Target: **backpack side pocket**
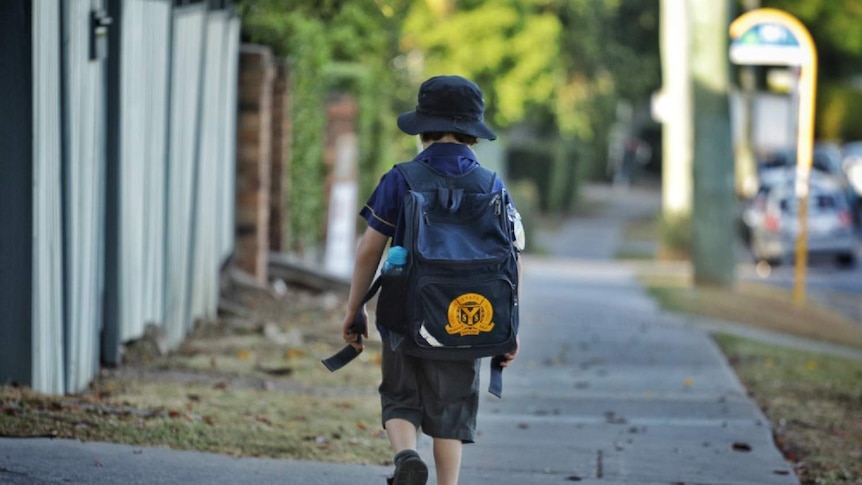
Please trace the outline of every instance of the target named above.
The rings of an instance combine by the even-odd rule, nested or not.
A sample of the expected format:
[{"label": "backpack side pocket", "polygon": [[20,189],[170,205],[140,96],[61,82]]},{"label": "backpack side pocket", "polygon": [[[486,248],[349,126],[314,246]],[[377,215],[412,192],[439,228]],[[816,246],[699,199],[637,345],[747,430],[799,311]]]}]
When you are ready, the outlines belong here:
[{"label": "backpack side pocket", "polygon": [[402,276],[383,276],[380,292],[378,298],[376,309],[376,320],[378,324],[392,331],[403,334],[407,332],[407,324],[408,320],[407,309],[407,279]]}]

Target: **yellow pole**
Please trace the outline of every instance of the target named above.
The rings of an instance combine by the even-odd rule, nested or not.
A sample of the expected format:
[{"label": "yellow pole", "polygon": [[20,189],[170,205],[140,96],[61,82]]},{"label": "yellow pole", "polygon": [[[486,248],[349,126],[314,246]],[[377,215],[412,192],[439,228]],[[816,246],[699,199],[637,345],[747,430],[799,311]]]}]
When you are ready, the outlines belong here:
[{"label": "yellow pole", "polygon": [[807,248],[810,175],[813,155],[814,119],[814,109],[816,93],[816,81],[817,63],[816,52],[811,44],[811,63],[801,66],[800,74],[799,99],[799,132],[797,150],[797,165],[796,194],[798,201],[798,211],[799,229],[796,241],[795,269],[794,276],[793,299],[797,305],[802,305],[805,300],[805,288],[808,253]]},{"label": "yellow pole", "polygon": [[795,192],[798,202],[798,223],[799,229],[795,243],[795,264],[793,294],[793,300],[798,306],[805,302],[805,283],[807,266],[808,204],[813,148],[817,69],[817,52],[812,38],[806,27],[795,17],[781,10],[769,8],[762,8],[747,12],[734,21],[730,27],[731,38],[738,39],[756,24],[769,22],[781,24],[792,33],[806,54],[799,63],[800,72],[797,149],[797,167]]}]

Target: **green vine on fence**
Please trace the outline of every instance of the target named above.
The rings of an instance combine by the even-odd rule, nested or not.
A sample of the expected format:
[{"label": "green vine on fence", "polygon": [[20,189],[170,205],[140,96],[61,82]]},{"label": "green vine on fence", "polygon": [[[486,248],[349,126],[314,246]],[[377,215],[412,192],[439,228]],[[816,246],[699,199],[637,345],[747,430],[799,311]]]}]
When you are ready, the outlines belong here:
[{"label": "green vine on fence", "polygon": [[244,41],[269,46],[277,56],[287,60],[291,81],[291,109],[292,127],[290,175],[292,182],[289,203],[289,250],[302,253],[320,245],[325,227],[326,202],[324,197],[327,173],[324,162],[325,135],[327,126],[326,108],[327,96],[334,91],[349,94],[356,98],[359,108],[357,127],[359,143],[359,194],[365,197],[373,187],[385,166],[392,163],[389,147],[393,115],[390,101],[396,73],[387,63],[397,52],[397,19],[387,17],[374,1],[334,2],[271,0],[246,0],[240,4]]}]

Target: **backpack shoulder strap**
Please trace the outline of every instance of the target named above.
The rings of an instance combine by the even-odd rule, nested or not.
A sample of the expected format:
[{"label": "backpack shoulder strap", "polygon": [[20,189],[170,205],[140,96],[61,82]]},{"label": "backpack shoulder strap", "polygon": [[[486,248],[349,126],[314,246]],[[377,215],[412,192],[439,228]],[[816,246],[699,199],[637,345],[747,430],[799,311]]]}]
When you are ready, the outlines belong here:
[{"label": "backpack shoulder strap", "polygon": [[489,193],[493,190],[497,176],[495,172],[479,165],[462,174],[456,175],[446,175],[441,173],[424,163],[416,160],[408,162],[400,163],[395,166],[404,177],[410,189],[417,192],[435,191],[437,187],[457,187],[462,188],[469,192]]},{"label": "backpack shoulder strap", "polygon": [[470,175],[470,182],[477,188],[479,192],[488,193],[492,192],[497,178],[496,172],[480,165],[478,165],[467,174],[464,175]]},{"label": "backpack shoulder strap", "polygon": [[445,185],[446,176],[432,169],[423,163],[415,160],[408,162],[400,163],[395,166],[405,179],[410,190],[418,192],[430,191],[441,185]]}]

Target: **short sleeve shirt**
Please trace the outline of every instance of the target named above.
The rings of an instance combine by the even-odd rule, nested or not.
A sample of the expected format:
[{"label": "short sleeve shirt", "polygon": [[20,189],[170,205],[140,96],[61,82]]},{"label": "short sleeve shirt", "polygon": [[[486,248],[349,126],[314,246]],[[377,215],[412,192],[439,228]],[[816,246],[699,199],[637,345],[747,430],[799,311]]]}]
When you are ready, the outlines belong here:
[{"label": "short sleeve shirt", "polygon": [[[360,216],[364,218],[372,228],[385,235],[393,238],[395,244],[401,244],[403,236],[399,229],[398,224],[403,199],[408,189],[406,180],[398,170],[393,168],[383,175],[378,185],[360,212]],[[432,144],[413,159],[428,164],[438,172],[448,175],[458,175],[466,172],[479,164],[476,155],[467,145],[455,143],[438,143]],[[496,178],[494,190],[499,190],[505,187],[501,179]]]}]

